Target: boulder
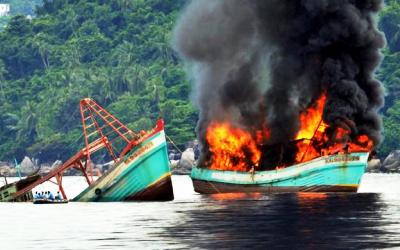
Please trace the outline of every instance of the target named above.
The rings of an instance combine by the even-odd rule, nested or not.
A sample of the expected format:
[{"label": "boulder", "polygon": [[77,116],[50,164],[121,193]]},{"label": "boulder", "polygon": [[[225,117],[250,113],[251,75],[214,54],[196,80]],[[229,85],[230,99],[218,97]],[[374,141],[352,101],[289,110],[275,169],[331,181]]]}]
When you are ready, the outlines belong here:
[{"label": "boulder", "polygon": [[195,158],[194,149],[192,148],[187,148],[182,154],[182,155],[176,167],[174,168],[173,169],[173,173],[176,174],[190,174],[190,172],[192,168],[195,164]]},{"label": "boulder", "polygon": [[61,160],[57,160],[51,165],[51,169],[53,169],[62,165],[63,164]]},{"label": "boulder", "polygon": [[34,172],[35,168],[35,166],[33,162],[29,157],[25,156],[23,160],[21,161],[20,165],[20,169],[21,173],[28,175],[33,172]]},{"label": "boulder", "polygon": [[382,169],[383,171],[392,172],[400,172],[400,150],[394,150],[389,154],[383,162],[382,165]]},{"label": "boulder", "polygon": [[171,169],[173,170],[178,167],[179,161],[180,160],[170,160]]},{"label": "boulder", "polygon": [[7,162],[4,162],[0,161],[0,168],[3,167],[7,167],[11,165]]},{"label": "boulder", "polygon": [[368,172],[380,172],[380,167],[381,169],[382,164],[380,159],[372,159],[368,162],[367,171]]},{"label": "boulder", "polygon": [[103,164],[99,164],[95,166],[103,173],[103,174],[109,171],[109,169],[110,169],[114,166],[115,162],[114,161],[110,161]]}]

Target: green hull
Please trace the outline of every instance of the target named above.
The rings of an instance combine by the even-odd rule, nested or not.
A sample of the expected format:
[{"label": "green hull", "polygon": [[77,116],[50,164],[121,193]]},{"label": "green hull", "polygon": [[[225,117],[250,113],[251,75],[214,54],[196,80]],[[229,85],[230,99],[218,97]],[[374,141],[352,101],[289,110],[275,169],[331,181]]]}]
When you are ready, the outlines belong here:
[{"label": "green hull", "polygon": [[13,183],[0,187],[0,202],[24,202],[33,200],[33,195],[31,190],[28,191],[23,193],[17,197],[15,197],[15,194],[22,189],[41,178],[40,177],[39,175],[32,175]]},{"label": "green hull", "polygon": [[125,156],[123,160],[72,200],[79,202],[110,202],[123,201],[146,200],[163,201],[172,200],[174,199],[171,181],[171,174],[164,131],[162,130],[155,134],[151,137],[134,148],[130,153]]},{"label": "green hull", "polygon": [[257,171],[254,173],[227,171],[220,171],[201,168],[193,168],[191,175],[195,191],[199,193],[209,194],[218,193],[245,192],[343,192],[356,192],[366,168],[369,154],[360,152],[346,155],[337,155],[321,157],[308,162],[281,169],[269,171]]}]

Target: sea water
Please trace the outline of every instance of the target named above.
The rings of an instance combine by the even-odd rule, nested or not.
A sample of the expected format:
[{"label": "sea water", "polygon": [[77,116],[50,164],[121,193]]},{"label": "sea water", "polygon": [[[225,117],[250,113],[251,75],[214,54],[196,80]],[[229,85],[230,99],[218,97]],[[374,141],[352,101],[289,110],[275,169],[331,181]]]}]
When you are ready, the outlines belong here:
[{"label": "sea water", "polygon": [[[17,249],[223,249],[360,249],[400,248],[400,174],[365,174],[358,193],[350,194],[341,193],[327,194],[320,193],[264,194],[233,194],[199,195],[194,192],[190,178],[186,176],[173,176],[175,200],[168,202],[73,203],[54,205],[35,205],[31,203],[0,203],[0,250]],[[68,195],[71,199],[87,186],[83,177],[64,177],[64,185]],[[49,182],[37,187],[34,191],[56,191],[58,187]]]}]

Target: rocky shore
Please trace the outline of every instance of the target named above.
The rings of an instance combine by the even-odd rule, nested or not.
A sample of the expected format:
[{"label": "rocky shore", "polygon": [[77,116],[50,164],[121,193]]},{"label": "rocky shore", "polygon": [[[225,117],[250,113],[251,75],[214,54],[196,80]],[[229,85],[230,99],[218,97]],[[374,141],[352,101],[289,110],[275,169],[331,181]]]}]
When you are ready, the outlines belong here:
[{"label": "rocky shore", "polygon": [[[21,176],[26,176],[34,174],[39,174],[43,176],[48,174],[51,170],[61,165],[62,161],[58,160],[51,163],[41,163],[36,159],[25,156],[19,165]],[[15,163],[5,162],[0,162],[0,176],[14,177],[18,176],[17,168]],[[112,163],[106,163],[102,164],[95,164],[93,168],[94,175],[99,175],[107,171],[111,167]],[[64,174],[64,176],[79,176],[83,174],[80,171],[73,169],[68,169]]]},{"label": "rocky shore", "polygon": [[[198,145],[194,144],[187,148],[182,152],[175,150],[170,150],[169,159],[171,163],[172,173],[176,175],[185,175],[190,174],[192,167],[197,164],[199,153]],[[400,150],[394,150],[384,159],[374,158],[369,161],[367,171],[371,173],[400,173]],[[56,162],[39,164],[37,159],[32,159],[26,156],[20,164],[20,171],[22,176],[25,176],[37,173],[41,175],[46,175],[54,168],[62,164],[62,162],[58,160]],[[18,175],[17,170],[14,163],[4,162],[0,162],[0,176],[14,177]],[[107,162],[109,163],[95,164],[93,169],[95,175],[100,175],[108,171],[108,169],[112,166],[112,162]],[[65,172],[64,176],[77,176],[82,175],[80,171],[72,169]]]},{"label": "rocky shore", "polygon": [[400,173],[400,150],[394,150],[383,160],[376,158],[370,160],[368,164],[367,172],[376,173]]}]

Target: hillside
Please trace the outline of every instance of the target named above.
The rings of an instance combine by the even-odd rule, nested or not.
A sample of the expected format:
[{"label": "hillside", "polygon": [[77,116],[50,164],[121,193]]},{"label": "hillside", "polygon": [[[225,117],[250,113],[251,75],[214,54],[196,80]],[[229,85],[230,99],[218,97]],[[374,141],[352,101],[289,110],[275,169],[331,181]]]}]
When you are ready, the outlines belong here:
[{"label": "hillside", "polygon": [[35,16],[35,12],[36,6],[38,6],[42,4],[42,0],[0,0],[0,4],[9,4],[10,6],[10,12],[8,16],[0,16],[0,32],[5,27],[7,23],[11,18],[11,17],[19,14],[27,16]]},{"label": "hillside", "polygon": [[[186,142],[195,138],[194,130],[198,115],[189,101],[190,87],[182,64],[170,45],[171,33],[180,10],[187,0],[62,0],[56,1],[44,0],[42,7],[37,8],[36,18],[30,20],[22,15],[17,15],[10,20],[6,29],[0,33],[0,160],[11,160],[15,156],[19,159],[25,155],[29,155],[45,161],[60,159],[65,160],[83,145],[78,106],[80,98],[92,97],[131,127],[137,130],[150,128],[158,117],[163,117],[166,122],[166,133],[182,148]],[[400,140],[400,45],[400,0],[390,1],[380,17],[380,28],[387,35],[388,45],[384,52],[386,57],[378,73],[387,88],[387,104],[382,111],[385,121],[385,141],[379,149],[381,155],[387,154],[391,149],[397,148]]]},{"label": "hillside", "polygon": [[381,110],[384,120],[384,141],[378,149],[379,156],[384,156],[393,150],[400,148],[400,66],[400,0],[390,0],[382,13],[381,14],[379,22],[379,29],[385,33],[387,42],[387,46],[384,51],[385,58],[381,66],[378,71],[378,77],[384,84],[386,90],[385,107]]},{"label": "hillside", "polygon": [[65,159],[82,146],[82,133],[78,105],[81,98],[92,97],[131,127],[135,129],[144,129],[152,127],[156,119],[163,117],[167,123],[166,132],[180,147],[193,138],[197,114],[188,101],[189,87],[183,68],[169,44],[172,29],[179,10],[185,1],[168,0],[152,0],[118,1],[114,0],[84,1],[45,1],[42,7],[38,9],[37,18],[29,20],[23,16],[16,16],[9,22],[8,26],[0,35],[0,117],[0,160],[12,159],[15,155],[19,158],[26,154],[45,160]]}]

